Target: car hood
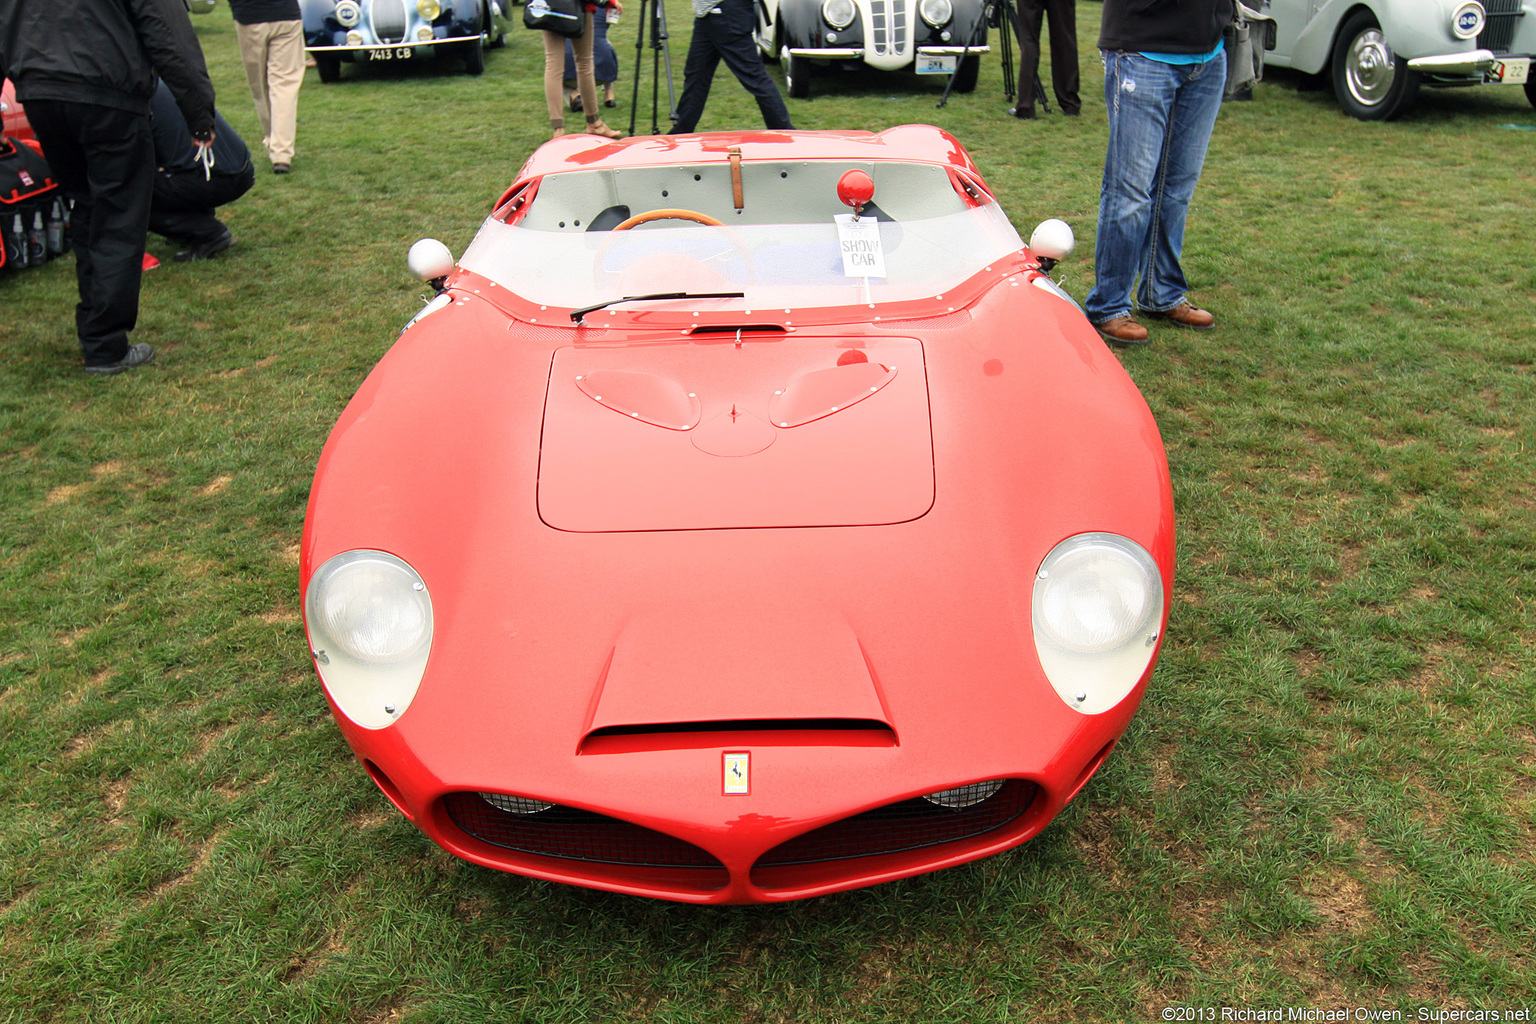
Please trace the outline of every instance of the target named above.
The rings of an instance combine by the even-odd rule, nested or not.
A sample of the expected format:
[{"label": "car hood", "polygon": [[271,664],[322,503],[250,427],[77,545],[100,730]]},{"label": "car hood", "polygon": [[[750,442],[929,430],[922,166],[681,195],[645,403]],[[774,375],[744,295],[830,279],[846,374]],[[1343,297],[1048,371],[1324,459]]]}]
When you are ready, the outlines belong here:
[{"label": "car hood", "polygon": [[885,338],[856,348],[841,338],[770,335],[771,340],[735,332],[663,345],[561,347],[553,357],[544,415],[538,486],[539,516],[555,529],[580,532],[873,525],[904,522],[922,516],[933,502],[932,447],[922,346],[915,338]]}]

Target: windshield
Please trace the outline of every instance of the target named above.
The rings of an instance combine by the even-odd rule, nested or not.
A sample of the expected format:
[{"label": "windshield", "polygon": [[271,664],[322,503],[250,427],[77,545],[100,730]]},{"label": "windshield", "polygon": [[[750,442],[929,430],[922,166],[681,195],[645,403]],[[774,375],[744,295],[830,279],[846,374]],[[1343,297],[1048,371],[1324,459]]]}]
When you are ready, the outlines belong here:
[{"label": "windshield", "polygon": [[[543,181],[526,215],[510,226],[495,217],[485,224],[459,264],[538,304],[572,309],[634,295],[661,292],[743,292],[742,298],[710,299],[710,309],[799,308],[902,301],[940,296],[999,258],[1022,249],[1022,240],[994,201],[973,208],[958,196],[942,168],[873,164],[877,180],[903,186],[884,188],[856,227],[846,224],[850,210],[837,201],[833,184],[810,183],[806,164],[746,168],[746,210],[730,206],[730,186],[703,191],[720,168],[664,168],[685,186],[702,182],[692,194],[667,179],[627,195],[625,187],[637,171],[582,172],[605,177],[582,181],[581,174],[551,176]],[[659,209],[720,220],[719,227],[669,216],[625,230],[612,230],[620,218]],[[778,201],[752,201],[769,187],[801,186]],[[871,250],[878,259],[844,260],[849,249]],[[815,176],[835,184],[831,167]]]}]

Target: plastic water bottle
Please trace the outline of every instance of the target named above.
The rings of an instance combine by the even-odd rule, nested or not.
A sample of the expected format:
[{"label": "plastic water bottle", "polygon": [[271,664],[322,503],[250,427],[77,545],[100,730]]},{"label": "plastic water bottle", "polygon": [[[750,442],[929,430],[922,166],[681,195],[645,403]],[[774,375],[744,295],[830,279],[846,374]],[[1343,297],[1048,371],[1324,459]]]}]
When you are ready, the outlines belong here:
[{"label": "plastic water bottle", "polygon": [[46,224],[46,246],[50,256],[58,256],[64,252],[64,222],[62,204],[61,199],[55,198],[49,209],[49,214]]},{"label": "plastic water bottle", "polygon": [[33,224],[27,235],[28,263],[34,266],[39,266],[46,262],[48,258],[46,246],[44,225],[42,211],[39,209],[34,212]]},{"label": "plastic water bottle", "polygon": [[14,214],[10,232],[7,238],[7,249],[13,265],[16,269],[25,269],[28,265],[26,232],[20,212]]}]

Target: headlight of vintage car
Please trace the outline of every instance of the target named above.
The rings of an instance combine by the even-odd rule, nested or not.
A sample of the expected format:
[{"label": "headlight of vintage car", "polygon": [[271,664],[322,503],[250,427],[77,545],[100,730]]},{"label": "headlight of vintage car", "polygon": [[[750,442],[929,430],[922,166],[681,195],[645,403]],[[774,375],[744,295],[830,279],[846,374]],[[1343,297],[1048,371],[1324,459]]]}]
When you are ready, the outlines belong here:
[{"label": "headlight of vintage car", "polygon": [[1164,590],[1157,564],[1146,550],[1129,538],[1109,533],[1083,533],[1061,542],[1046,556],[1037,573],[1033,589],[1032,618],[1037,652],[1048,679],[1062,700],[1074,709],[1091,715],[1113,708],[1134,688],[1153,656],[1162,618]]},{"label": "headlight of vintage car", "polygon": [[353,0],[339,0],[335,8],[334,16],[339,24],[345,28],[353,28],[358,24],[361,18],[361,10],[359,4]]},{"label": "headlight of vintage car", "polygon": [[355,47],[362,46],[364,41],[361,33],[355,30],[346,33],[346,45]]},{"label": "headlight of vintage car", "polygon": [[954,14],[951,0],[920,0],[918,7],[920,15],[926,23],[935,28],[940,28],[948,24]]},{"label": "headlight of vintage car", "polygon": [[417,10],[421,17],[429,21],[435,20],[441,14],[441,6],[438,0],[418,0],[416,6]]},{"label": "headlight of vintage car", "polygon": [[432,604],[423,579],[404,560],[386,552],[358,548],[328,559],[311,577],[305,597],[306,622],[310,644],[323,684],[344,715],[364,728],[377,729],[393,724],[413,700],[425,670],[433,633]]},{"label": "headlight of vintage car", "polygon": [[822,15],[825,21],[834,28],[840,30],[850,26],[857,14],[857,9],[853,0],[824,0],[822,7]]},{"label": "headlight of vintage car", "polygon": [[1483,31],[1486,20],[1485,9],[1481,3],[1472,0],[1459,5],[1452,14],[1451,31],[1456,38],[1464,40],[1473,38]]}]

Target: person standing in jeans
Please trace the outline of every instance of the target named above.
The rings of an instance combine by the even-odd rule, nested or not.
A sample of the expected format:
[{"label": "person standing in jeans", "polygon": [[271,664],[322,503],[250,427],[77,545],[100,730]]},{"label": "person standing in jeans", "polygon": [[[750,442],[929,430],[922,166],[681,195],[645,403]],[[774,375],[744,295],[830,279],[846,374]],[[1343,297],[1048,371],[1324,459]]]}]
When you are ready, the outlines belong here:
[{"label": "person standing in jeans", "polygon": [[247,80],[264,137],[263,143],[275,174],[288,174],[295,156],[298,95],[303,80],[305,56],[301,13],[298,0],[229,0],[236,25],[236,32]]},{"label": "person standing in jeans", "polygon": [[1119,345],[1147,344],[1148,333],[1135,314],[1187,328],[1210,329],[1215,316],[1187,301],[1188,284],[1180,262],[1187,214],[1222,100],[1226,74],[1223,33],[1232,16],[1232,0],[1105,0],[1099,45],[1104,63],[1109,135],[1099,209],[1095,255],[1095,283],[1086,300],[1085,312],[1108,343]]}]

